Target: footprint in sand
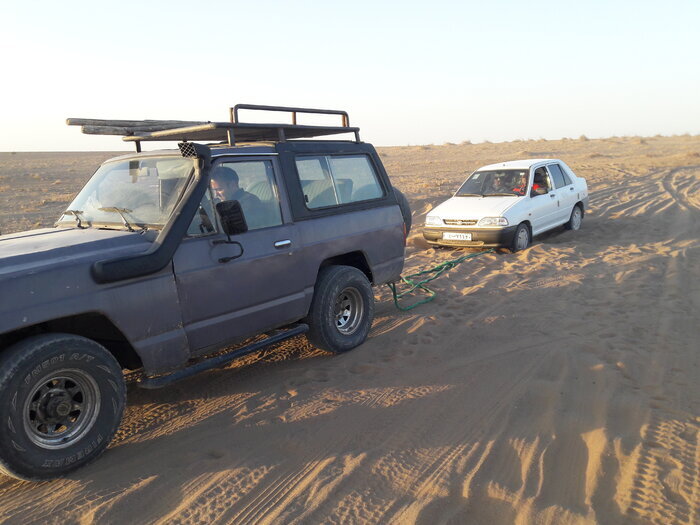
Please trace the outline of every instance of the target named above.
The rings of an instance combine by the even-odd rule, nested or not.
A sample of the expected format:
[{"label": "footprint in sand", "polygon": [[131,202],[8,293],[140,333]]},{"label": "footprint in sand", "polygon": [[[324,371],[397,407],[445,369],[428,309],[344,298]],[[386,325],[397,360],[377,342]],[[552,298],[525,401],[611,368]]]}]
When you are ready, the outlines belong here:
[{"label": "footprint in sand", "polygon": [[285,388],[292,390],[295,390],[296,387],[300,387],[305,385],[311,382],[311,380],[307,378],[301,377],[296,377],[289,380],[284,383]]},{"label": "footprint in sand", "polygon": [[309,370],[303,375],[308,378],[314,382],[328,382],[330,379],[328,371],[323,369],[316,370]]},{"label": "footprint in sand", "polygon": [[358,364],[350,367],[348,370],[351,374],[356,375],[371,375],[376,373],[379,369],[378,367],[367,364]]}]

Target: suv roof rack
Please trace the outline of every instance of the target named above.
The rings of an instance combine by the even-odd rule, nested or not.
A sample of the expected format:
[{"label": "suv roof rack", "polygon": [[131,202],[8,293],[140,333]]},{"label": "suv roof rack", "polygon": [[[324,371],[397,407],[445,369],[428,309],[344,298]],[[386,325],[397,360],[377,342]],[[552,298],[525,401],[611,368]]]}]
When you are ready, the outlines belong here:
[{"label": "suv roof rack", "polygon": [[[354,133],[356,142],[360,142],[359,127],[350,127],[348,112],[336,110],[245,104],[238,104],[230,108],[230,122],[159,120],[115,120],[68,118],[66,124],[82,126],[81,131],[86,134],[107,135],[122,135],[124,141],[135,142],[137,152],[141,151],[141,141],[211,141],[224,142],[231,146],[235,146],[237,142],[283,142],[289,139],[298,139],[349,133]],[[292,123],[265,123],[239,122],[239,110],[249,110],[291,113]],[[341,126],[300,125],[296,122],[298,113],[337,115],[341,116]]]}]

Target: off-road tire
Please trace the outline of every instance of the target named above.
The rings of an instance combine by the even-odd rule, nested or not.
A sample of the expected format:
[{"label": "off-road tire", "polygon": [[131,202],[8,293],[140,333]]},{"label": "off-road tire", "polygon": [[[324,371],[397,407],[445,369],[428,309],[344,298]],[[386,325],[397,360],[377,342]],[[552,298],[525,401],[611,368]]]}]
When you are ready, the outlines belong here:
[{"label": "off-road tire", "polygon": [[121,420],[126,400],[126,389],[121,367],[109,351],[95,341],[75,335],[55,333],[30,337],[4,350],[0,355],[0,472],[25,480],[36,480],[56,478],[87,464],[101,454],[114,436]]},{"label": "off-road tire", "polygon": [[357,347],[365,341],[371,327],[374,313],[374,297],[370,282],[362,271],[350,266],[331,266],[320,269],[309,314],[305,321],[309,326],[307,337],[311,344],[321,349],[334,353],[342,353]]},{"label": "off-road tire", "polygon": [[401,191],[394,187],[393,189],[401,211],[407,236],[412,226],[412,216],[410,206],[406,197]]},{"label": "off-road tire", "polygon": [[532,239],[531,234],[529,227],[524,223],[522,223],[517,226],[511,245],[510,250],[513,253],[524,250],[530,245]]},{"label": "off-road tire", "polygon": [[565,225],[566,229],[575,231],[580,229],[582,224],[583,216],[583,211],[580,205],[576,204],[573,208],[569,221]]}]

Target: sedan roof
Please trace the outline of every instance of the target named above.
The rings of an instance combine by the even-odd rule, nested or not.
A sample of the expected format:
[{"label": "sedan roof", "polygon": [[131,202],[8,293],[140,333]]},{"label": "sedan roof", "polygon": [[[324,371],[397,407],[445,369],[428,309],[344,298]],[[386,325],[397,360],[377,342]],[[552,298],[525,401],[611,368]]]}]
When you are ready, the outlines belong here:
[{"label": "sedan roof", "polygon": [[507,169],[529,169],[535,165],[550,162],[559,162],[559,159],[553,159],[529,159],[515,160],[483,166],[476,171]]}]

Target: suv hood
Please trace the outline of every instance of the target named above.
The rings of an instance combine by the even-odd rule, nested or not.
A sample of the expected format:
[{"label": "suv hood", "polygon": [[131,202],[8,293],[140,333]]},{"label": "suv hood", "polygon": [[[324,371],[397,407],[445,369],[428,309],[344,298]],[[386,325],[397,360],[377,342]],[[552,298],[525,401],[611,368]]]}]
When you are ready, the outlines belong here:
[{"label": "suv hood", "polygon": [[439,205],[428,213],[432,216],[437,216],[443,219],[473,219],[478,220],[484,217],[499,217],[504,215],[504,213],[523,197],[509,196],[471,197],[453,197]]},{"label": "suv hood", "polygon": [[47,228],[0,236],[0,279],[26,271],[33,273],[45,269],[88,263],[103,259],[146,251],[150,246],[157,233],[153,231],[144,233],[115,230],[66,228]]}]

